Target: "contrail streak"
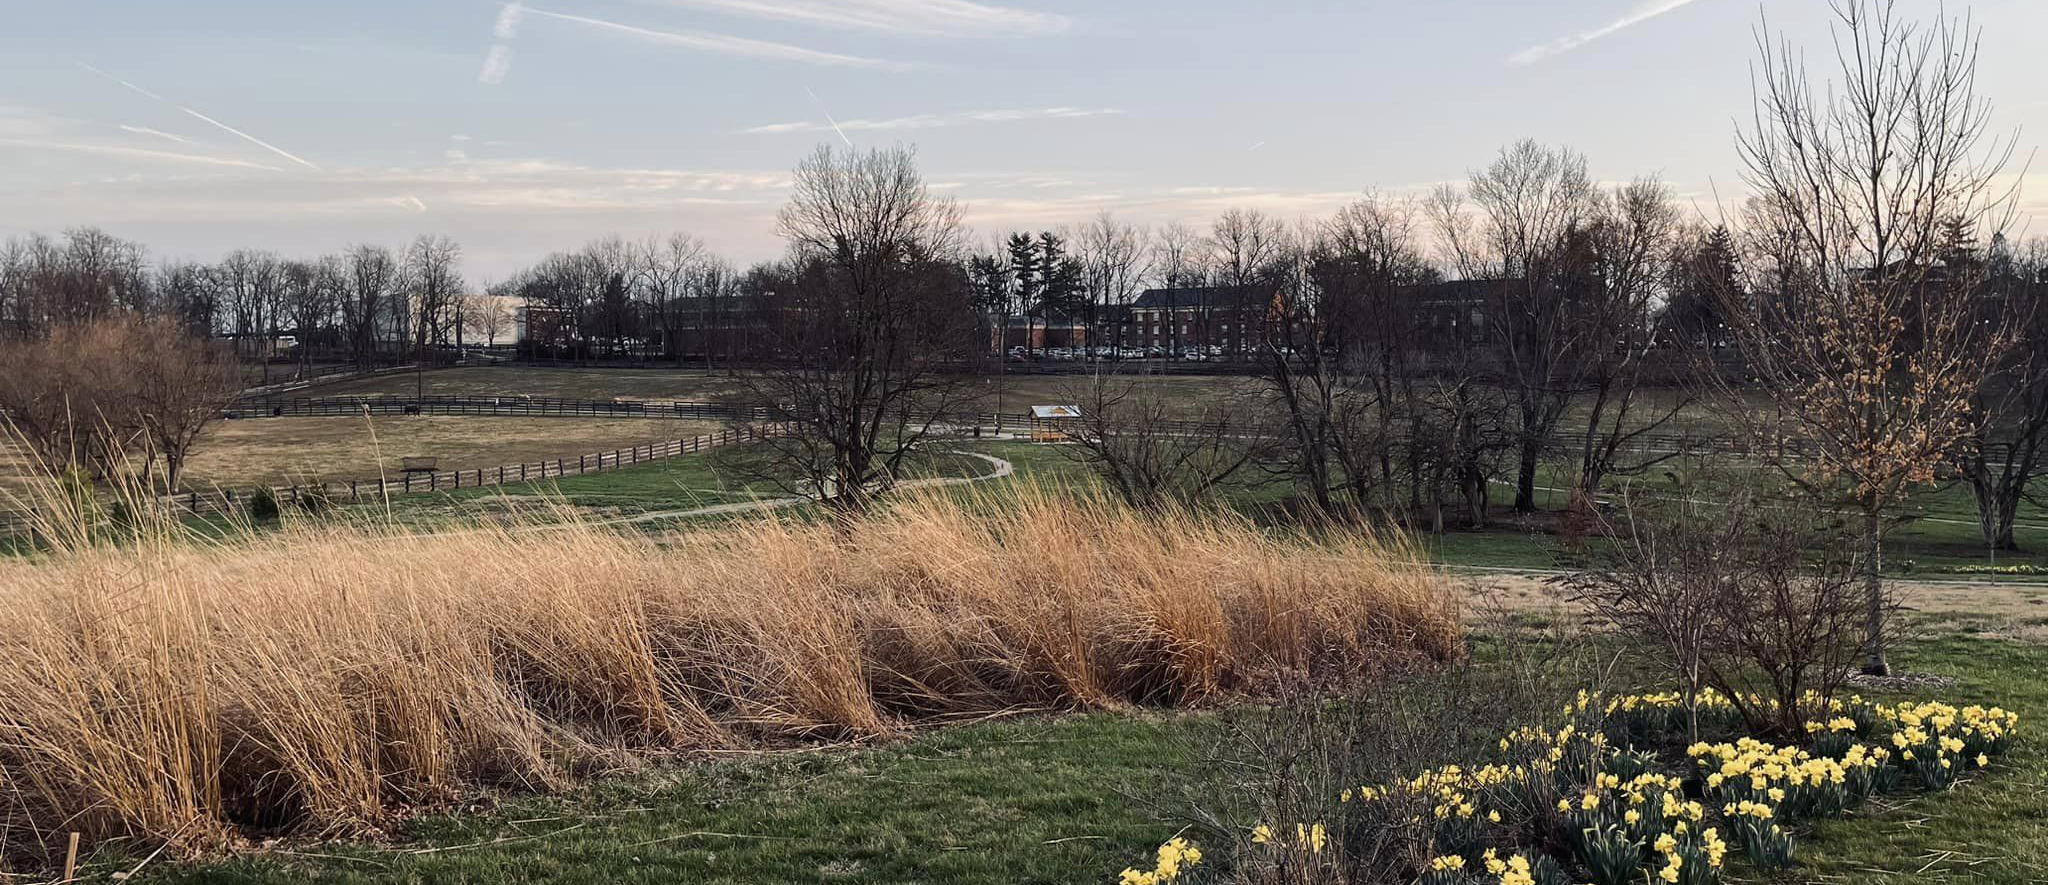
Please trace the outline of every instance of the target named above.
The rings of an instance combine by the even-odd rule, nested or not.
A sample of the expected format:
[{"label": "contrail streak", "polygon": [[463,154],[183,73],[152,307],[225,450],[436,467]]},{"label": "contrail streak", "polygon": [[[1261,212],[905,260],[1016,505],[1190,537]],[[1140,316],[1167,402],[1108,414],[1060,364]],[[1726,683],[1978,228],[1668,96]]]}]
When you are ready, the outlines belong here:
[{"label": "contrail streak", "polygon": [[1548,43],[1528,48],[1510,57],[1507,63],[1513,66],[1530,65],[1560,55],[1650,20],[1692,4],[1695,0],[1645,0],[1618,19],[1600,28],[1559,38]]},{"label": "contrail streak", "polygon": [[102,145],[39,141],[24,139],[0,138],[0,145],[54,151],[83,153],[239,168],[246,168],[277,172],[285,171],[277,167],[247,161],[155,150]]},{"label": "contrail streak", "polygon": [[248,141],[271,152],[315,171],[321,171],[319,166],[292,154],[280,148],[194,110],[181,106],[180,110],[192,116]]},{"label": "contrail streak", "polygon": [[157,137],[169,140],[179,144],[192,144],[191,140],[174,134],[150,128],[121,124],[118,128],[131,133]]},{"label": "contrail streak", "polygon": [[853,148],[854,144],[842,129],[811,88],[806,85],[805,90],[827,120],[834,132],[838,134],[847,147]]},{"label": "contrail streak", "polygon": [[155,93],[82,62],[78,62],[80,67],[145,96],[172,106],[189,115],[258,146],[268,151],[314,171],[321,171],[320,167],[285,150],[188,107],[173,102]]}]

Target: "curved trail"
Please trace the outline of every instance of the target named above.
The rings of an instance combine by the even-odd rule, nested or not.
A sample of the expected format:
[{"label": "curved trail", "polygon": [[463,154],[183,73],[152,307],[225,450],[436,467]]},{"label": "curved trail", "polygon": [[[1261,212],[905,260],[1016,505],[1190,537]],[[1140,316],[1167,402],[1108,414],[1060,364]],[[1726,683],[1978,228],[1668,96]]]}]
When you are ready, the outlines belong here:
[{"label": "curved trail", "polygon": [[[778,509],[814,503],[814,498],[791,496],[675,510],[658,511],[595,521],[588,524],[602,526],[635,524],[665,520],[745,512],[764,509]],[[989,463],[994,469],[986,474],[970,477],[933,478],[903,482],[893,487],[892,491],[967,485],[1006,478],[1015,474],[1014,464],[1008,460],[983,453],[949,449],[946,453],[976,458]]]}]

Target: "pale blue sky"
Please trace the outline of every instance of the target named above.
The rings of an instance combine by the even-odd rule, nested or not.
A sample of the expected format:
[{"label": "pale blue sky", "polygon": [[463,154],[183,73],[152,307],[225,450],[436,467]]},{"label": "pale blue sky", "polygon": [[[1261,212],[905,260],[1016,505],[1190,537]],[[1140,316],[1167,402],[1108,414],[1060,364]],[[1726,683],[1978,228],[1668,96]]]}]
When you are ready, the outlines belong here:
[{"label": "pale blue sky", "polygon": [[[1394,193],[1464,176],[1506,142],[1526,136],[1579,147],[1604,179],[1659,173],[1707,215],[1742,192],[1730,134],[1748,107],[1752,31],[1760,12],[1818,53],[1826,53],[1825,0],[1359,0],[1355,2],[1156,0],[539,0],[512,11],[494,0],[0,0],[0,237],[90,223],[148,242],[159,255],[208,259],[239,245],[310,255],[362,241],[398,244],[419,233],[448,233],[465,244],[471,276],[483,279],[598,235],[690,231],[742,262],[778,252],[771,225],[789,167],[817,143],[845,138],[861,145],[915,142],[930,180],[958,195],[981,231],[1083,222],[1105,207],[1139,223],[1206,220],[1233,204],[1291,217],[1324,213],[1370,188]],[[1985,28],[1984,88],[2029,149],[2048,128],[2048,1],[1982,0],[1970,5]],[[2048,185],[2037,162],[2029,208],[2048,216]]]}]

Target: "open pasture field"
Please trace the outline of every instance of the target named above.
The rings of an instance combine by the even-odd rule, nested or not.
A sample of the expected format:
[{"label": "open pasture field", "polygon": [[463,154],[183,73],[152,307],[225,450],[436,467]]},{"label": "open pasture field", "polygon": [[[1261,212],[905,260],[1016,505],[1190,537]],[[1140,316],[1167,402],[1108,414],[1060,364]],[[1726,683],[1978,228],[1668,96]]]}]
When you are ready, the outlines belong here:
[{"label": "open pasture field", "polygon": [[[706,373],[700,369],[593,369],[492,366],[435,370],[425,374],[425,392],[429,395],[519,395],[571,399],[604,400],[709,401],[747,394],[744,380],[726,372]],[[972,381],[983,401],[982,410],[1015,413],[1027,411],[1030,406],[1072,403],[1075,389],[1088,383],[1087,375],[1004,374],[975,377]],[[1192,410],[1218,392],[1244,387],[1249,379],[1206,375],[1132,375],[1143,383],[1160,385],[1174,399],[1184,398]],[[419,381],[409,374],[385,376],[319,385],[302,392],[307,396],[414,396]]]},{"label": "open pasture field", "polygon": [[[707,401],[738,392],[743,385],[724,373],[707,374],[702,369],[607,369],[543,368],[517,366],[484,366],[433,370],[424,374],[424,392],[428,395],[516,395],[569,399],[604,400],[616,397],[639,400]],[[421,380],[410,374],[397,374],[319,385],[301,392],[306,396],[412,396],[418,391]]]},{"label": "open pasture field", "polygon": [[[261,484],[284,485],[315,480],[375,479],[381,474],[398,475],[401,457],[437,457],[439,470],[476,469],[580,455],[718,432],[723,427],[715,422],[668,419],[603,419],[443,416],[380,416],[372,418],[352,417],[263,418],[220,422],[210,427],[189,462],[184,485],[190,488],[245,488]],[[0,442],[0,486],[20,492],[29,480],[27,463],[12,442]]]},{"label": "open pasture field", "polygon": [[238,486],[259,483],[284,484],[307,479],[367,479],[398,472],[401,457],[437,457],[439,470],[485,468],[604,451],[716,432],[721,426],[714,422],[667,419],[602,420],[551,418],[442,416],[383,416],[372,418],[320,417],[247,419],[216,424],[189,466],[189,486]]}]

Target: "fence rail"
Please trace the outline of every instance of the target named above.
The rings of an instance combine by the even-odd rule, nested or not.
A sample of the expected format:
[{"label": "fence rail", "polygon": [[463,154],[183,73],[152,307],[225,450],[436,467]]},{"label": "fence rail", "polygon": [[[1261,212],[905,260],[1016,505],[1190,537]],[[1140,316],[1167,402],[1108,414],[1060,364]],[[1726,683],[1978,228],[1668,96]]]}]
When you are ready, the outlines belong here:
[{"label": "fence rail", "polygon": [[300,397],[292,398],[270,397],[244,398],[223,411],[229,419],[280,417],[351,417],[365,415],[437,415],[634,418],[682,418],[728,420],[767,420],[767,408],[718,403],[623,400],[593,400],[516,396],[431,395],[427,396]]},{"label": "fence rail", "polygon": [[[391,496],[452,491],[514,484],[616,470],[788,434],[791,430],[782,424],[744,427],[679,439],[574,456],[490,467],[440,471],[406,472],[397,477],[274,486],[268,489],[281,507],[306,505],[317,499],[329,503],[355,503],[380,500]],[[226,515],[245,510],[260,488],[240,490],[190,491],[158,498],[158,502],[180,516]],[[29,533],[40,523],[35,511],[0,512],[0,536]]]}]

